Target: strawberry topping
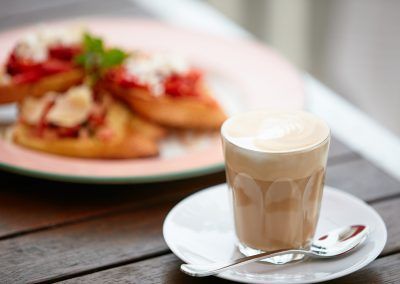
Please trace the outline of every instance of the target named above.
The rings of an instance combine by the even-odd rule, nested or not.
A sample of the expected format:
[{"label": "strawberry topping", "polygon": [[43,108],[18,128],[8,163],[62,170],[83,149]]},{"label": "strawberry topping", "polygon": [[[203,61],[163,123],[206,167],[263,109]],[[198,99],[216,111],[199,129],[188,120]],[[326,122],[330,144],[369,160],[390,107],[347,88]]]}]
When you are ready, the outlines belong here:
[{"label": "strawberry topping", "polygon": [[49,49],[49,58],[45,61],[39,63],[29,59],[17,57],[14,50],[9,57],[6,67],[7,73],[11,75],[13,83],[17,84],[30,83],[35,82],[46,76],[71,70],[75,67],[73,61],[73,57],[80,52],[80,47],[69,47],[57,46]]},{"label": "strawberry topping", "polygon": [[196,87],[200,80],[202,76],[201,72],[194,69],[183,75],[178,75],[174,74],[174,75],[168,77],[164,83],[165,93],[172,97],[195,97],[199,96],[199,94]]},{"label": "strawberry topping", "polygon": [[[166,77],[163,83],[164,89],[164,94],[168,96],[176,98],[183,97],[197,97],[200,95],[196,87],[201,80],[203,75],[201,71],[197,69],[193,69],[183,74],[174,74]],[[125,88],[141,88],[149,90],[150,89],[147,85],[140,83],[138,79],[131,75],[127,73],[123,67],[118,67],[108,72],[105,79]]]}]

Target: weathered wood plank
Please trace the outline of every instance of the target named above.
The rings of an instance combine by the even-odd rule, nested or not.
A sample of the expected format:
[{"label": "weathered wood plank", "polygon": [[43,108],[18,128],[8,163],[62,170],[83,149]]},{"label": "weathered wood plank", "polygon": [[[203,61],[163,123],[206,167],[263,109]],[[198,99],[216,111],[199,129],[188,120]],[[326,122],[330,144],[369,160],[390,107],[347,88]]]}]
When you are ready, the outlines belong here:
[{"label": "weathered wood plank", "polygon": [[[179,271],[179,267],[182,262],[172,254],[168,254],[135,263],[96,273],[64,281],[61,283],[68,284],[93,283],[141,283],[145,284],[150,283],[172,283],[176,284],[183,283],[234,283],[232,282],[214,277],[200,278],[194,278],[186,275]],[[347,276],[325,283],[358,283],[362,284],[369,283],[399,283],[400,275],[399,266],[400,268],[400,254],[393,255],[381,258],[373,262],[361,270]]]},{"label": "weathered wood plank", "polygon": [[[33,223],[47,216],[54,215],[38,226],[43,226],[59,223],[68,223],[68,220],[90,219],[93,215],[95,219],[2,241],[0,245],[0,250],[4,252],[0,261],[0,279],[3,283],[11,279],[15,282],[54,280],[102,269],[156,254],[168,250],[161,237],[161,223],[169,208],[180,198],[195,190],[224,181],[224,173],[218,173],[211,181],[206,178],[201,178],[162,184],[140,185],[133,192],[125,188],[132,186],[102,186],[74,185],[75,189],[71,189],[71,184],[58,183],[6,175],[5,179],[14,181],[6,184],[8,190],[4,190],[0,193],[9,192],[17,193],[17,198],[3,202],[16,205],[19,209],[16,214],[8,214],[20,219],[23,213],[30,216],[37,214]],[[395,225],[398,214],[393,213],[400,205],[396,199],[393,203],[381,202],[378,207],[387,223],[393,222],[395,230],[389,228],[389,241],[394,235],[397,239],[399,230]],[[389,253],[398,248],[398,242],[394,240],[388,243],[385,253]],[[27,213],[26,209],[30,203],[25,200],[32,200],[35,205]],[[106,211],[95,211],[104,210],[116,215],[106,217],[102,215]],[[50,204],[57,205],[48,211],[39,208],[48,208]],[[9,219],[9,224],[17,224],[16,220]],[[73,210],[62,216],[62,210]],[[28,229],[32,228],[32,224],[24,224]],[[59,213],[58,222],[53,220]],[[389,216],[392,221],[387,221],[385,216]],[[85,206],[90,207],[88,211],[83,210]],[[0,197],[0,217],[2,207]],[[74,216],[66,220],[65,217]],[[340,166],[336,165],[329,168]]]},{"label": "weathered wood plank", "polygon": [[[10,280],[17,282],[52,280],[63,279],[79,274],[90,273],[94,270],[100,270],[160,253],[166,252],[168,249],[162,238],[162,223],[168,211],[176,202],[157,204],[116,215],[61,227],[1,241],[0,248],[2,255],[0,259],[0,282],[6,282]],[[375,206],[388,226],[389,240],[385,249],[384,254],[393,253],[400,250],[400,224],[398,220],[400,204],[400,198],[380,202]],[[155,266],[156,269],[163,270],[162,266]]]},{"label": "weathered wood plank", "polygon": [[0,239],[20,233],[77,221],[131,208],[148,204],[165,202],[177,200],[199,189],[224,182],[225,177],[223,172],[203,177],[172,182],[141,185],[93,185],[71,184],[41,180],[0,172]]},{"label": "weathered wood plank", "polygon": [[90,270],[94,270],[112,264],[121,263],[166,251],[167,247],[163,240],[161,231],[163,219],[174,203],[168,203],[161,205],[156,205],[131,212],[114,216],[58,228],[7,240],[0,241],[0,250],[2,254],[0,262],[0,283],[22,283],[35,282],[58,278],[63,276]]},{"label": "weathered wood plank", "polygon": [[[120,267],[119,267],[77,278],[72,279],[66,283],[101,283],[103,278],[105,283],[109,278],[115,281],[128,282],[138,278],[138,283],[192,283],[192,281],[199,281],[194,283],[202,283],[201,280],[188,277],[179,272],[179,266],[181,262],[174,255],[167,255]],[[400,224],[397,217],[400,216],[400,198],[392,200],[379,202],[373,206],[383,218],[388,228],[388,241],[382,254],[383,255],[396,252],[400,252]],[[400,270],[397,270],[397,279],[400,279]],[[368,278],[364,278],[364,282],[372,283]],[[206,280],[216,280],[216,278],[210,278]],[[379,263],[383,262],[379,260]]]},{"label": "weathered wood plank", "polygon": [[76,278],[71,279],[61,282],[65,284],[96,283],[142,283],[140,284],[172,283],[176,284],[183,283],[234,283],[232,282],[214,277],[198,278],[191,277],[179,271],[179,267],[182,261],[172,254],[165,255],[138,262],[131,264],[99,272]]},{"label": "weathered wood plank", "polygon": [[[395,199],[378,202],[373,204],[373,206],[383,219],[386,225],[388,232],[388,237],[387,242],[382,255],[386,255],[395,252],[400,252],[400,224],[399,220],[400,214],[400,198],[395,198]],[[400,273],[399,275],[399,282],[400,280]]]},{"label": "weathered wood plank", "polygon": [[395,284],[400,282],[400,269],[399,271],[400,263],[400,253],[378,259],[359,271],[339,279],[327,283],[347,283],[352,284],[379,283],[391,283]]},{"label": "weathered wood plank", "polygon": [[400,194],[400,182],[383,171],[365,159],[356,159],[343,163],[328,165],[326,184],[343,190],[355,195],[364,200],[371,201],[393,195]]}]

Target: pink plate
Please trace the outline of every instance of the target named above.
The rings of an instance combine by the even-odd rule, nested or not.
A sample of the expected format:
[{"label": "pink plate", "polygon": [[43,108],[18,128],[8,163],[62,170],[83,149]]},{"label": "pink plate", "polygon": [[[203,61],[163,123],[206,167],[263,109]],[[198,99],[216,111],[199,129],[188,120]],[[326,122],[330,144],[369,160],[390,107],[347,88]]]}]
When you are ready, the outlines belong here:
[{"label": "pink plate", "polygon": [[[90,31],[103,36],[110,45],[116,45],[132,49],[137,48],[181,54],[187,58],[194,64],[207,70],[207,79],[215,95],[228,114],[255,108],[272,108],[301,109],[304,102],[304,90],[300,76],[294,68],[279,55],[270,49],[256,42],[241,39],[216,37],[195,31],[183,29],[160,22],[122,18],[100,18],[96,17],[54,22],[50,25],[57,26],[76,22],[88,27]],[[185,143],[173,137],[162,143],[160,157],[145,159],[123,160],[89,160],[57,156],[28,150],[0,139],[0,167],[7,170],[34,176],[65,181],[111,183],[133,183],[163,181],[195,176],[218,171],[223,169],[223,158],[218,135],[197,137],[189,133]],[[36,27],[26,27],[13,30],[0,34],[0,61],[4,60],[18,38]]]}]

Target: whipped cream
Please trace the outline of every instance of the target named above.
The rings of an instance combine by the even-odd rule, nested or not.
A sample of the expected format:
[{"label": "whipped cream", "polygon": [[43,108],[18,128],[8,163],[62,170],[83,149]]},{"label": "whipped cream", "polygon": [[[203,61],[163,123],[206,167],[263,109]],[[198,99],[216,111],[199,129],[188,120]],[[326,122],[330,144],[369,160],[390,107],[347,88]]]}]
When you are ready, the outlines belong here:
[{"label": "whipped cream", "polygon": [[61,95],[59,94],[57,95],[54,106],[50,110],[46,118],[47,121],[61,127],[71,127],[76,126],[86,121],[90,113],[93,106],[94,102],[91,89],[86,85],[82,85],[71,88],[65,93]]},{"label": "whipped cream", "polygon": [[185,74],[189,69],[189,65],[183,58],[172,54],[156,53],[153,54],[135,53],[125,61],[124,66],[128,74],[132,76],[141,84],[148,86],[150,90],[154,95],[159,96],[164,93],[164,82],[167,77],[174,74]]},{"label": "whipped cream", "polygon": [[50,92],[40,97],[31,97],[29,96],[24,99],[20,105],[19,109],[21,116],[28,124],[35,125],[39,123],[42,117],[45,110],[48,106],[51,103],[55,100],[56,94],[52,92]]},{"label": "whipped cream", "polygon": [[28,124],[35,125],[39,123],[43,116],[45,111],[49,104],[54,103],[44,119],[48,122],[61,127],[74,127],[86,121],[90,114],[94,104],[94,102],[91,89],[85,85],[73,87],[64,93],[49,92],[40,97],[28,97],[24,99],[20,105],[20,110],[21,116]]},{"label": "whipped cream", "polygon": [[49,47],[57,45],[69,46],[74,45],[81,43],[83,36],[85,30],[81,27],[58,28],[50,27],[43,27],[33,32],[28,34],[23,37],[17,44],[15,50],[17,56],[21,58],[33,60],[35,62],[41,62],[45,61],[48,57],[48,51]]}]

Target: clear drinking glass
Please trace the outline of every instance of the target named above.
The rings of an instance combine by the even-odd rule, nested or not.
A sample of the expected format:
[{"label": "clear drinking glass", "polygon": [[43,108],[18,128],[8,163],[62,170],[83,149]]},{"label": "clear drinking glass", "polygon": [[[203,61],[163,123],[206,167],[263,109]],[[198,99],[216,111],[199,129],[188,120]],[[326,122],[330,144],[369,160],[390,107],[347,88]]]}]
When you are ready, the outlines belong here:
[{"label": "clear drinking glass", "polygon": [[[289,150],[282,152],[276,152],[260,151],[240,146],[230,140],[225,133],[226,124],[232,119],[228,119],[224,124],[221,131],[223,144],[227,180],[232,196],[235,229],[238,242],[238,248],[245,255],[250,255],[284,249],[309,249],[317,226],[323,189],[330,138],[329,129],[326,137],[317,144],[300,150]],[[276,264],[281,264],[302,259],[305,255],[291,254],[264,260]]]}]

